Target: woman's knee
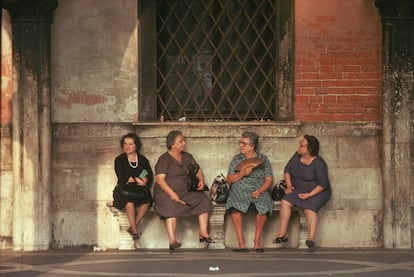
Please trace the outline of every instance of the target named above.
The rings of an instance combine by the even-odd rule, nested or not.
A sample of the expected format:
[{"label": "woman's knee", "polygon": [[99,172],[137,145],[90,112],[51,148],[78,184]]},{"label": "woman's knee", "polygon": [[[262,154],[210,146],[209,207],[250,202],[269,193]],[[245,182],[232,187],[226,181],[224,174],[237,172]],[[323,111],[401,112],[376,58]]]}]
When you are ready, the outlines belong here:
[{"label": "woman's knee", "polygon": [[281,210],[283,209],[287,209],[291,210],[294,206],[293,204],[288,201],[282,199],[281,202],[280,206]]}]

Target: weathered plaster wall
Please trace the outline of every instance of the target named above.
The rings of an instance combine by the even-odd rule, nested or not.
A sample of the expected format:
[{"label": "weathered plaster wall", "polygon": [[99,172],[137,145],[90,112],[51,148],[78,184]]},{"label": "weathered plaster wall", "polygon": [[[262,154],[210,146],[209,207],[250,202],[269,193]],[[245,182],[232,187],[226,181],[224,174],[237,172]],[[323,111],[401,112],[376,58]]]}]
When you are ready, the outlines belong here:
[{"label": "weathered plaster wall", "polygon": [[[333,190],[332,200],[320,212],[320,224],[316,240],[317,245],[323,247],[377,247],[382,245],[380,150],[379,110],[371,106],[377,107],[380,102],[377,89],[376,68],[379,59],[375,50],[380,41],[379,34],[358,33],[376,30],[378,23],[372,1],[366,0],[359,1],[319,0],[312,1],[313,13],[308,14],[305,8],[311,1],[297,0],[296,15],[302,33],[296,36],[297,60],[298,75],[295,86],[304,94],[302,78],[306,75],[300,63],[308,53],[304,46],[318,47],[309,52],[321,55],[339,55],[329,42],[334,38],[332,29],[318,28],[319,43],[312,43],[312,38],[303,36],[307,26],[299,20],[322,20],[321,26],[337,27],[330,20],[339,15],[351,14],[368,25],[366,30],[358,24],[345,26],[345,17],[341,17],[340,27],[352,37],[367,37],[373,59],[366,59],[367,67],[357,67],[373,70],[374,78],[358,73],[357,81],[347,89],[340,86],[339,90],[331,90],[321,84],[338,84],[322,71],[316,82],[304,82],[313,96],[296,97],[296,101],[307,98],[305,107],[311,107],[311,112],[305,114],[298,103],[296,107],[297,117],[305,123],[267,124],[181,124],[167,123],[131,125],[136,121],[138,96],[137,89],[137,13],[136,0],[110,1],[86,0],[60,0],[54,15],[52,27],[52,92],[52,190],[53,248],[90,246],[96,244],[116,249],[118,242],[118,224],[106,206],[106,201],[111,200],[115,177],[113,170],[113,158],[120,153],[119,138],[128,131],[135,131],[143,138],[143,152],[154,166],[159,155],[165,151],[165,135],[173,128],[182,129],[187,137],[188,149],[193,154],[203,167],[208,185],[219,172],[226,173],[229,161],[238,150],[237,141],[242,131],[247,129],[255,131],[261,136],[261,151],[268,155],[271,161],[276,180],[282,178],[282,171],[286,162],[297,148],[298,140],[306,133],[315,135],[321,140],[321,154],[328,163]],[[154,248],[166,248],[168,243],[163,224],[155,214],[148,214],[140,228],[144,233],[140,241],[141,247]],[[196,220],[192,218],[179,221],[178,236],[184,242],[184,247],[204,247],[197,242]],[[344,99],[354,106],[353,99],[366,99],[358,105],[361,117],[341,117],[343,105],[340,109],[334,107]],[[265,229],[263,240],[263,247],[273,247],[271,241],[277,232],[278,216],[275,212]],[[226,220],[226,246],[231,247],[236,246],[232,223]],[[354,98],[344,94],[353,93],[365,77],[371,85],[368,90],[359,90],[360,97]],[[295,234],[298,230],[298,217],[293,217],[291,228],[290,246],[296,247]],[[252,246],[253,222],[251,216],[245,225],[248,247]],[[3,186],[4,172],[2,167],[1,197],[12,192]],[[339,123],[335,120],[362,120],[367,123]],[[338,67],[350,59],[329,60]],[[353,40],[339,45],[359,45]],[[331,3],[337,3],[340,8],[332,9]],[[325,123],[306,123],[317,120],[329,122]],[[1,199],[1,208],[8,204]],[[323,21],[322,12],[330,23]],[[333,108],[327,114],[323,108]],[[2,146],[12,151],[2,140]],[[331,67],[317,67],[317,71]],[[350,76],[346,70],[341,73]],[[324,116],[316,118],[320,112]],[[336,99],[328,103],[327,99]],[[311,62],[315,57],[308,57]]]},{"label": "weathered plaster wall", "polygon": [[[253,130],[260,135],[260,150],[268,156],[272,164],[275,180],[282,179],[284,164],[297,149],[298,141],[305,133],[317,135],[321,143],[321,156],[327,161],[333,189],[332,201],[320,211],[320,226],[316,240],[317,244],[322,247],[381,247],[381,184],[378,130],[377,124],[323,123],[248,125],[244,124],[189,124],[160,123],[158,124],[137,124],[134,129],[130,124],[55,124],[53,134],[54,162],[54,223],[54,248],[75,247],[96,244],[112,248],[117,248],[118,225],[106,205],[107,200],[112,200],[112,190],[116,180],[113,168],[113,160],[120,152],[119,139],[125,132],[136,131],[144,141],[142,153],[149,159],[153,168],[160,154],[166,151],[165,136],[172,129],[181,129],[187,137],[187,150],[193,154],[205,172],[205,179],[208,186],[219,173],[227,174],[227,168],[231,159],[238,151],[237,142],[242,131]],[[164,225],[154,213],[149,213],[140,228],[143,233],[139,246],[145,248],[167,248],[168,242]],[[193,248],[204,247],[197,242],[198,233],[196,217],[178,221],[178,238],[184,242],[184,247]],[[263,242],[264,247],[274,247],[271,242],[277,233],[278,213],[274,213],[264,231]],[[237,243],[231,221],[227,219],[225,243],[227,247],[236,247]],[[247,245],[253,248],[254,222],[252,216],[245,223]],[[297,247],[299,219],[292,217],[290,247]],[[338,240],[338,237],[349,237],[353,240]]]},{"label": "weathered plaster wall", "polygon": [[12,143],[11,136],[12,114],[12,108],[11,110],[13,92],[12,79],[12,50],[11,46],[12,42],[10,18],[7,11],[3,10],[0,10],[2,12],[1,21],[1,86],[0,105],[1,103],[0,116],[1,120],[0,131],[0,249],[11,247],[12,241],[12,221],[13,217],[12,210],[13,205],[12,202],[13,195],[12,184],[13,177],[12,166]]},{"label": "weathered plaster wall", "polygon": [[54,21],[52,27],[52,122],[128,122],[135,121],[138,107],[137,74],[137,0],[112,1],[90,0],[60,0],[54,15]]}]

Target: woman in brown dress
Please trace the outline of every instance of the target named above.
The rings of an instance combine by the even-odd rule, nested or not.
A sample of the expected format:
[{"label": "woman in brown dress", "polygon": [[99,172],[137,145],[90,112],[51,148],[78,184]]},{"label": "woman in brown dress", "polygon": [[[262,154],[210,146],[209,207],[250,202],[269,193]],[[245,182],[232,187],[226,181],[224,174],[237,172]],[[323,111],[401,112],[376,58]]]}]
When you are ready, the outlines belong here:
[{"label": "woman in brown dress", "polygon": [[155,168],[156,182],[154,189],[155,210],[161,218],[165,220],[165,223],[169,241],[169,249],[171,253],[182,244],[176,240],[176,223],[178,217],[183,217],[197,215],[199,224],[199,241],[209,243],[213,242],[208,232],[208,222],[209,214],[212,205],[207,196],[203,193],[205,184],[202,170],[200,168],[196,175],[199,180],[197,191],[193,191],[189,192],[187,188],[188,174],[188,165],[197,163],[190,153],[184,151],[186,143],[182,131],[174,130],[167,135],[166,144],[168,151],[160,156]]}]

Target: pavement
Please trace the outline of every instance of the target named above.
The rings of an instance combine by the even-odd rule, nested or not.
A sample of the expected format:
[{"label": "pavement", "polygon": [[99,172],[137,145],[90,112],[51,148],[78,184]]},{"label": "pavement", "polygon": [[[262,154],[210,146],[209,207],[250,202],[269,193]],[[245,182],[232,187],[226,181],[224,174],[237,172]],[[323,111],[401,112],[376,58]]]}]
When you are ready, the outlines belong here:
[{"label": "pavement", "polygon": [[22,252],[0,250],[0,276],[5,277],[17,276],[22,277],[45,277],[94,276],[178,276],[182,277],[189,276],[320,276],[370,276],[374,277],[389,276],[414,276],[414,249],[401,250],[375,249],[317,249],[312,253],[302,249],[264,249],[265,253],[247,252],[234,252],[230,249],[221,250],[209,249],[178,249],[173,253],[168,253],[168,250],[147,250],[143,249],[128,251],[92,249],[72,250],[55,250],[30,252],[26,251]]}]

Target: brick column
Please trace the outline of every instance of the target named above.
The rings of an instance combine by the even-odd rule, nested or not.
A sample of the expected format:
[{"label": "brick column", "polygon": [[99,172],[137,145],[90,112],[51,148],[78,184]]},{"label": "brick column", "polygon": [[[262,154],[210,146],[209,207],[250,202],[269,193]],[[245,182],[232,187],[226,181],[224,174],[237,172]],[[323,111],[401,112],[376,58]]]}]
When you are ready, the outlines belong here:
[{"label": "brick column", "polygon": [[13,250],[42,250],[50,248],[52,237],[51,219],[53,214],[51,209],[51,136],[50,101],[50,28],[53,10],[57,7],[57,0],[2,0],[3,7],[9,12],[12,24],[13,48],[13,101],[12,107],[13,169]]},{"label": "brick column", "polygon": [[383,71],[382,75],[383,85],[382,89],[383,107],[383,155],[382,159],[383,183],[383,234],[384,248],[414,248],[413,240],[414,218],[413,212],[414,190],[413,186],[414,180],[413,175],[414,155],[414,135],[413,82],[414,40],[414,0],[376,0],[375,3],[381,13],[383,36]]}]

